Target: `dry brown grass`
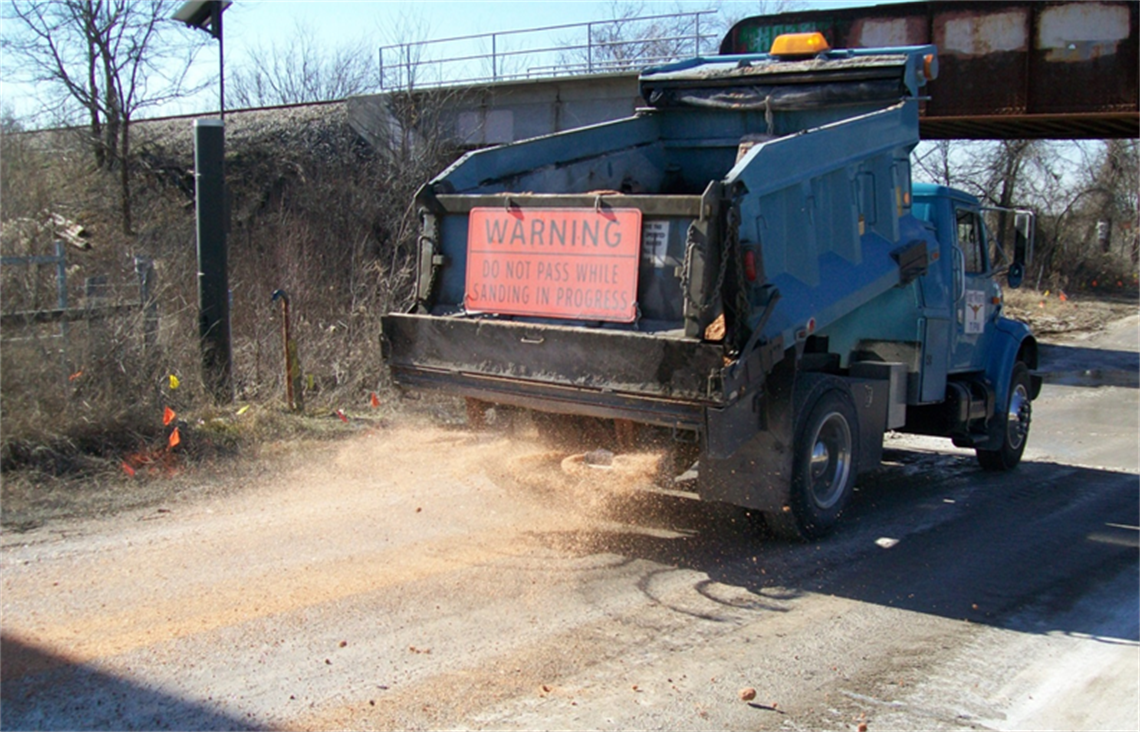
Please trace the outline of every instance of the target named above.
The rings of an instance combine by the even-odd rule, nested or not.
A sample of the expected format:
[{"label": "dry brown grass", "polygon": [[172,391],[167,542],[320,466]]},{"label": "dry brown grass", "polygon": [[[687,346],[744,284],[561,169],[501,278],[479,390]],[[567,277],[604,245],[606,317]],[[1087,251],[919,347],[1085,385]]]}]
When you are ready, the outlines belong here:
[{"label": "dry brown grass", "polygon": [[1134,286],[1127,288],[1122,280],[1119,287],[1102,288],[1072,292],[1061,290],[1036,290],[1032,288],[1004,289],[1005,314],[1028,324],[1039,338],[1074,332],[1089,332],[1102,329],[1111,322],[1137,313],[1140,305],[1140,295]]},{"label": "dry brown grass", "polygon": [[[170,407],[180,415],[184,454],[206,460],[281,435],[320,435],[337,410],[368,411],[370,394],[386,387],[379,349],[379,314],[403,304],[411,269],[409,255],[416,231],[411,199],[417,186],[451,161],[456,151],[440,147],[401,156],[371,149],[348,127],[343,104],[231,115],[227,120],[227,183],[231,212],[229,253],[235,406],[219,418],[201,385],[198,351],[192,120],[141,123],[133,130],[136,158],[132,163],[134,235],[122,235],[116,201],[116,174],[93,170],[81,141],[67,131],[5,134],[0,139],[0,218],[42,220],[45,212],[57,212],[86,226],[92,249],[68,251],[68,305],[83,306],[85,278],[106,277],[110,303],[139,302],[134,257],[147,257],[155,263],[159,329],[154,342],[146,343],[142,313],[70,325],[63,339],[58,326],[5,327],[0,355],[0,466],[8,483],[18,470],[77,477],[119,471],[125,455],[161,448],[173,427],[162,423],[163,408]],[[277,288],[289,292],[304,378],[306,415],[284,415],[280,310],[269,297]],[[0,284],[4,313],[55,307],[55,273],[53,267],[4,267]],[[7,225],[0,247],[5,255],[51,254],[51,231],[21,237]],[[248,403],[260,417],[231,422],[235,411]],[[171,390],[171,374],[181,383]]]}]

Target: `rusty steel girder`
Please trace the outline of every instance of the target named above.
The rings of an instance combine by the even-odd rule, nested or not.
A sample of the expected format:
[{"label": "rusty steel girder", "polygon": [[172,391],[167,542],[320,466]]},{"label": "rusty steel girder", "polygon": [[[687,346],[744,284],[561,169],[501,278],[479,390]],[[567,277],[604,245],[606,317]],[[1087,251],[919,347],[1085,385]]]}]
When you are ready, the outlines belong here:
[{"label": "rusty steel girder", "polygon": [[1042,2],[1035,0],[964,1],[937,0],[929,2],[796,12],[745,19],[736,24],[724,38],[721,54],[767,52],[774,37],[785,32],[821,31],[833,48],[852,48],[933,44],[939,48],[939,77],[928,85],[930,99],[925,103],[919,125],[923,139],[1091,139],[1140,137],[1140,97],[1138,39],[1139,4],[1133,0]]}]

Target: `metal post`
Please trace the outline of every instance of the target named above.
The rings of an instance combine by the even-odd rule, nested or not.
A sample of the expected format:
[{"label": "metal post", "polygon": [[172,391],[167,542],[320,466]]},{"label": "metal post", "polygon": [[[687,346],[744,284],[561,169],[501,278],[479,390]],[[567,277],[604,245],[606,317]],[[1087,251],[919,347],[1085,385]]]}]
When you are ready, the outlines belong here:
[{"label": "metal post", "polygon": [[194,121],[199,306],[199,332],[202,354],[202,372],[204,385],[218,404],[232,402],[231,359],[225,193],[224,180],[224,124],[221,120],[200,119]]},{"label": "metal post", "polygon": [[157,342],[158,324],[158,312],[157,301],[153,296],[154,284],[154,269],[153,262],[150,258],[137,255],[134,259],[135,272],[139,280],[139,297],[140,305],[143,315],[143,339],[144,349],[148,354],[152,353]]},{"label": "metal post", "polygon": [[84,295],[84,317],[86,321],[87,337],[84,350],[87,354],[85,360],[89,362],[95,353],[106,350],[110,345],[107,341],[107,322],[103,308],[106,306],[108,297],[108,279],[106,275],[97,275],[85,278]]},{"label": "metal post", "polygon": [[211,15],[212,33],[218,41],[219,55],[219,76],[220,98],[220,117],[224,122],[225,114],[224,57],[223,24],[222,18],[224,9],[222,2],[215,0],[211,5]]},{"label": "metal post", "polygon": [[492,33],[492,80],[497,80],[497,61],[496,57],[497,53],[497,35]]},{"label": "metal post", "polygon": [[109,287],[108,279],[106,275],[89,276],[85,280],[85,296],[84,305],[86,309],[91,310],[106,305],[108,297]]},{"label": "metal post", "polygon": [[65,252],[65,245],[59,241],[54,242],[57,273],[57,307],[61,310],[66,310],[68,306],[67,289],[67,272]]},{"label": "metal post", "polygon": [[587,23],[587,73],[593,73],[592,58],[592,23]]},{"label": "metal post", "polygon": [[[66,313],[68,306],[66,252],[64,242],[56,241],[54,245],[57,271],[57,307]],[[70,323],[67,317],[63,317],[60,322],[60,361],[65,377],[71,370],[68,355],[68,349],[70,337]]]}]

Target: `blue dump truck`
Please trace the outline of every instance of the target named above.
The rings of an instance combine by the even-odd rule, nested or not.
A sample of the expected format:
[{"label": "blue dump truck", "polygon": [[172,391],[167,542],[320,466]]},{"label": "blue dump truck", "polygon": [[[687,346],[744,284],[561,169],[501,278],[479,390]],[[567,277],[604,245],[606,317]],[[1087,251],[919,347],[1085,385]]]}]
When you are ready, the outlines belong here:
[{"label": "blue dump truck", "polygon": [[849,501],[857,474],[878,467],[887,430],[943,436],[975,451],[983,469],[1008,470],[1018,465],[1028,438],[1032,401],[1040,390],[1037,343],[1026,326],[1002,316],[1001,278],[1016,287],[1032,247],[1032,218],[1021,212],[1001,212],[1010,241],[1004,248],[990,236],[978,199],[954,189],[911,183],[910,153],[919,140],[919,109],[925,84],[938,73],[935,47],[830,50],[820,34],[780,36],[767,54],[697,58],[646,70],[639,79],[646,106],[633,117],[469,153],[423,187],[416,199],[422,219],[414,309],[383,317],[382,351],[395,381],[405,387],[440,390],[467,398],[473,420],[488,406],[532,410],[538,423],[589,421],[620,451],[662,445],[690,495],[757,510],[778,535],[814,539],[834,529]]}]

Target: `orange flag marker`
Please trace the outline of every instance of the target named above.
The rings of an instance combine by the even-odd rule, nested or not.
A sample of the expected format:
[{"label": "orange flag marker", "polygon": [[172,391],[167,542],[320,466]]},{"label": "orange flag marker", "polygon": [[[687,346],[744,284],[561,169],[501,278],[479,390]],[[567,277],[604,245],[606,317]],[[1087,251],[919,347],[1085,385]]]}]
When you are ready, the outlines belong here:
[{"label": "orange flag marker", "polygon": [[176,414],[169,406],[164,408],[163,422],[164,426],[168,426],[176,418]]},{"label": "orange flag marker", "polygon": [[380,405],[380,400],[375,392],[371,392],[370,397],[370,403],[373,408],[378,408]]},{"label": "orange flag marker", "polygon": [[180,444],[180,436],[179,429],[176,427],[171,434],[169,438],[168,444],[171,449],[175,447]]}]

